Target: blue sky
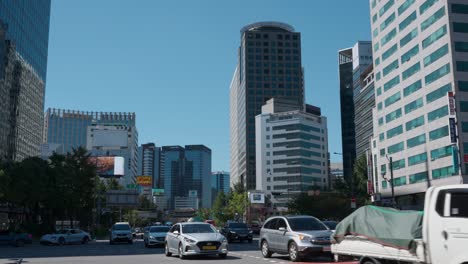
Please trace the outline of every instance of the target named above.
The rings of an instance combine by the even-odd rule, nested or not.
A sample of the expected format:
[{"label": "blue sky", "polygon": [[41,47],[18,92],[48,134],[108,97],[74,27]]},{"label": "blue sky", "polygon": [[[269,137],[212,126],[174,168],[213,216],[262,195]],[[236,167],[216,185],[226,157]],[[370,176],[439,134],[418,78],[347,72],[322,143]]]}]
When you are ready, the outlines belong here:
[{"label": "blue sky", "polygon": [[[359,40],[370,40],[369,9],[368,0],[296,0],[292,1],[276,0],[223,1],[207,0],[192,1],[126,0],[101,0],[57,1],[52,3],[46,95],[46,107],[93,111],[113,111],[136,112],[139,135],[139,144],[153,142],[160,146],[167,145],[205,144],[213,150],[212,170],[229,170],[229,86],[237,61],[237,50],[240,40],[240,30],[244,25],[260,21],[278,21],[290,24],[302,34],[302,60],[305,71],[306,102],[322,107],[322,114],[328,117],[329,139],[329,152],[341,152],[341,137],[337,51],[352,46]],[[341,156],[331,155],[332,161],[341,161]]]}]

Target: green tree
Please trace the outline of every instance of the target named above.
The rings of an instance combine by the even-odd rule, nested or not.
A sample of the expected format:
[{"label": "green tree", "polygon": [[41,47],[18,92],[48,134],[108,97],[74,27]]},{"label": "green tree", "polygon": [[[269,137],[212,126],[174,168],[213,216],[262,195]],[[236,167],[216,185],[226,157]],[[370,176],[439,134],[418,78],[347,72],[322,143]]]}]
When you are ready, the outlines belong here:
[{"label": "green tree", "polygon": [[211,219],[212,215],[212,210],[208,208],[201,208],[199,209],[198,210],[196,216],[202,219],[203,221]]},{"label": "green tree", "polygon": [[305,193],[301,193],[292,200],[288,205],[289,211],[294,214],[302,214],[311,215],[320,219],[335,219],[339,220],[347,216],[351,211],[349,198],[339,193],[322,193],[316,196],[309,196]]},{"label": "green tree", "polygon": [[154,209],[154,204],[144,195],[140,195],[138,199],[139,207],[141,209],[147,210],[151,210]]},{"label": "green tree", "polygon": [[230,197],[223,192],[219,192],[215,200],[212,208],[212,212],[214,219],[217,223],[219,225],[224,225],[227,221],[228,220],[232,218],[232,217],[227,209],[228,202],[229,198]]},{"label": "green tree", "polygon": [[248,205],[247,192],[239,193],[234,192],[233,194],[232,192],[228,203],[228,210],[231,216],[233,216],[238,219],[235,220],[237,220],[242,219],[244,214],[246,211]]},{"label": "green tree", "polygon": [[246,189],[244,185],[241,181],[238,181],[237,183],[233,185],[232,192],[235,193],[245,193],[246,191]]}]

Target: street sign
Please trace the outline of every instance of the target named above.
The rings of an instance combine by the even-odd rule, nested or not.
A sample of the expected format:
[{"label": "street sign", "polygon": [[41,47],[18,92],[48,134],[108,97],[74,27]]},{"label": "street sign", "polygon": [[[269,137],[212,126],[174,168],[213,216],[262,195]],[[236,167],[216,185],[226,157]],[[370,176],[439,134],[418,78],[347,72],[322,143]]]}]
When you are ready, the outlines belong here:
[{"label": "street sign", "polygon": [[152,189],[152,192],[153,196],[159,196],[164,195],[164,189]]},{"label": "street sign", "polygon": [[455,102],[454,93],[452,92],[448,92],[449,109],[449,114],[450,116],[454,116],[455,114],[455,104],[456,106]]}]

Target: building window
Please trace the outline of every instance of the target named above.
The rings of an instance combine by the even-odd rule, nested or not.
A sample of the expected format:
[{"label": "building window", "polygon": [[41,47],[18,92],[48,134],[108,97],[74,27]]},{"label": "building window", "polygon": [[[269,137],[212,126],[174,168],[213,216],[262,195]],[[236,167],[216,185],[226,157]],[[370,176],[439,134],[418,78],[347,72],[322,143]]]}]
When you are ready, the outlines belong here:
[{"label": "building window", "polygon": [[404,110],[405,108],[405,114],[408,114],[417,109],[423,106],[424,105],[422,96],[421,98],[418,99],[406,105],[405,104]]},{"label": "building window", "polygon": [[401,169],[406,167],[405,159],[399,159],[401,160],[393,161],[392,164],[392,169],[395,170]]},{"label": "building window", "polygon": [[429,27],[436,22],[445,15],[445,7],[442,7],[431,16],[427,19],[421,23],[421,31],[423,31]]},{"label": "building window", "polygon": [[424,66],[426,67],[439,59],[445,55],[448,54],[449,49],[448,48],[448,44],[446,44],[432,53],[426,57],[424,59]]},{"label": "building window", "polygon": [[418,28],[416,28],[414,29],[400,40],[400,48],[403,48],[405,45],[418,36]]},{"label": "building window", "polygon": [[422,88],[422,84],[421,80],[419,80],[414,83],[405,88],[404,87],[403,93],[405,97],[406,97],[417,91]]},{"label": "building window", "polygon": [[426,0],[419,8],[420,12],[420,16],[421,15],[437,2],[439,0]]},{"label": "building window", "polygon": [[269,140],[270,138],[269,134],[268,136],[267,134],[266,139]]},{"label": "building window", "polygon": [[385,98],[384,104],[385,102],[385,107],[388,107],[393,104],[397,102],[401,99],[401,94],[402,93],[398,92],[394,94],[386,99]]},{"label": "building window", "polygon": [[412,23],[412,22],[416,20],[417,16],[416,11],[415,11],[412,13],[399,24],[399,28],[400,32],[402,31]]},{"label": "building window", "polygon": [[439,148],[430,151],[431,155],[431,160],[436,160],[444,157],[451,156],[452,154],[452,146],[447,146]]},{"label": "building window", "polygon": [[426,97],[426,102],[429,103],[433,102],[434,101],[447,95],[447,93],[451,91],[452,90],[452,86],[451,83],[450,83],[441,87],[434,91],[427,94]]},{"label": "building window", "polygon": [[452,13],[467,14],[468,14],[468,5],[460,4],[453,4],[451,5],[452,11]]},{"label": "building window", "polygon": [[428,122],[431,122],[447,115],[448,115],[448,106],[446,105],[444,106],[442,106],[442,107],[430,112],[427,114],[428,118]]},{"label": "building window", "polygon": [[381,157],[385,156],[385,149],[383,148],[384,149],[380,149],[380,155]]},{"label": "building window", "polygon": [[378,66],[380,63],[380,58],[376,58],[375,61],[375,66]]},{"label": "building window", "polygon": [[376,22],[378,17],[376,13],[372,18],[372,23],[375,23]]},{"label": "building window", "polygon": [[454,175],[455,171],[453,166],[447,166],[449,167],[445,167],[437,169],[432,170],[432,178],[435,179],[439,179],[449,177],[453,175]]},{"label": "building window", "polygon": [[381,142],[385,140],[385,136],[384,133],[380,133],[379,136],[379,142]]},{"label": "building window", "polygon": [[462,132],[464,133],[468,133],[468,122],[461,122],[462,124],[461,128],[462,126]]},{"label": "building window", "polygon": [[374,52],[377,52],[378,51],[380,46],[379,47],[379,42],[376,42],[374,45]]},{"label": "building window", "polygon": [[448,63],[440,68],[425,76],[425,84],[428,85],[441,78],[446,75],[450,73],[450,64]]},{"label": "building window", "polygon": [[405,2],[401,5],[398,7],[398,14],[399,16],[407,10],[415,1],[416,0],[405,0]]},{"label": "building window", "polygon": [[468,72],[468,61],[456,61],[456,63],[457,71],[462,72]]},{"label": "building window", "polygon": [[394,87],[400,83],[400,78],[401,77],[397,76],[393,78],[384,84],[384,90],[385,92]]},{"label": "building window", "polygon": [[386,132],[387,136],[387,139],[389,139],[398,135],[402,134],[403,132],[403,127],[404,126],[400,125],[396,127],[391,129]]},{"label": "building window", "polygon": [[427,153],[425,152],[420,154],[408,157],[408,166],[412,166],[418,164],[423,163],[427,161]]},{"label": "building window", "polygon": [[449,135],[449,131],[448,126],[446,126],[430,131],[429,134],[429,140],[431,141],[436,140],[440,138],[445,137]]},{"label": "building window", "polygon": [[458,81],[458,87],[459,91],[468,92],[468,81]]},{"label": "building window", "polygon": [[266,152],[266,156],[270,156],[270,152]]},{"label": "building window", "polygon": [[383,123],[383,117],[380,117],[378,120],[379,126],[383,125],[384,121]]},{"label": "building window", "polygon": [[460,111],[463,112],[468,112],[468,101],[460,101]]},{"label": "building window", "polygon": [[468,52],[468,42],[454,42],[455,50],[455,51],[460,52]]},{"label": "building window", "polygon": [[404,143],[402,142],[395,144],[388,147],[387,150],[388,154],[391,154],[399,152],[404,150]]},{"label": "building window", "polygon": [[421,135],[411,138],[407,140],[407,148],[411,148],[425,143],[426,141],[426,139],[425,134],[421,134]]},{"label": "building window", "polygon": [[416,73],[420,71],[421,67],[419,62],[417,62],[417,63],[407,69],[408,70],[403,71],[402,75],[402,79],[405,80],[408,78],[409,78],[415,74]]},{"label": "building window", "polygon": [[398,45],[396,44],[395,44],[386,51],[382,54],[382,61],[384,61],[389,57],[395,53],[398,49]]},{"label": "building window", "polygon": [[388,123],[401,117],[402,116],[402,112],[400,108],[390,113],[385,116],[386,121],[387,125]]},{"label": "building window", "polygon": [[378,96],[380,96],[382,93],[381,87],[379,87],[376,89],[377,95]]},{"label": "building window", "polygon": [[428,173],[425,171],[426,172],[422,172],[414,174],[409,175],[409,180],[410,184],[419,183],[417,182],[422,182],[426,181],[428,177]]},{"label": "building window", "polygon": [[453,23],[453,30],[454,32],[463,33],[468,33],[468,23],[454,22]]},{"label": "building window", "polygon": [[266,144],[266,148],[270,148],[270,144]]},{"label": "building window", "polygon": [[388,10],[389,9],[394,5],[395,1],[396,0],[388,0],[385,4],[379,11],[379,16],[382,17]]},{"label": "building window", "polygon": [[378,111],[382,110],[382,102],[379,102],[377,106]]},{"label": "building window", "polygon": [[447,27],[448,26],[444,25],[429,36],[425,39],[422,42],[423,49],[427,48],[428,47],[441,38],[447,34]]},{"label": "building window", "polygon": [[386,67],[383,70],[383,76],[386,76],[387,75],[399,67],[399,64],[398,59],[396,60],[391,63]]},{"label": "building window", "polygon": [[405,125],[406,131],[409,131],[413,129],[421,126],[425,124],[424,116],[420,116],[420,117],[414,119],[407,122],[406,123]]},{"label": "building window", "polygon": [[377,29],[376,27],[373,32],[373,36],[374,38],[378,35],[379,31],[378,27]]},{"label": "building window", "polygon": [[400,176],[402,177],[394,178],[393,181],[393,186],[398,187],[396,186],[401,186],[406,184],[406,176]]},{"label": "building window", "polygon": [[412,57],[416,56],[419,52],[419,44],[415,44],[417,45],[415,46],[408,51],[404,54],[401,57],[401,64],[405,64],[404,63],[409,61]]}]

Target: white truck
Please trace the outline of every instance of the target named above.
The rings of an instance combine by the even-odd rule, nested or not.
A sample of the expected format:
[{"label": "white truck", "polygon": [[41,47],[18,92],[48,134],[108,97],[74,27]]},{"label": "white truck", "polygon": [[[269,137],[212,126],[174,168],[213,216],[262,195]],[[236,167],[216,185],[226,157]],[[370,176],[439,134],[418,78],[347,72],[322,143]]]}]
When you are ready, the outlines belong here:
[{"label": "white truck", "polygon": [[331,250],[337,261],[356,259],[362,264],[407,263],[458,264],[468,264],[468,184],[462,184],[439,187],[432,187],[427,190],[425,197],[425,201],[422,224],[422,238],[413,240],[411,249],[404,249],[379,243],[365,236],[354,234],[355,235],[347,234],[340,242],[332,243]]}]

